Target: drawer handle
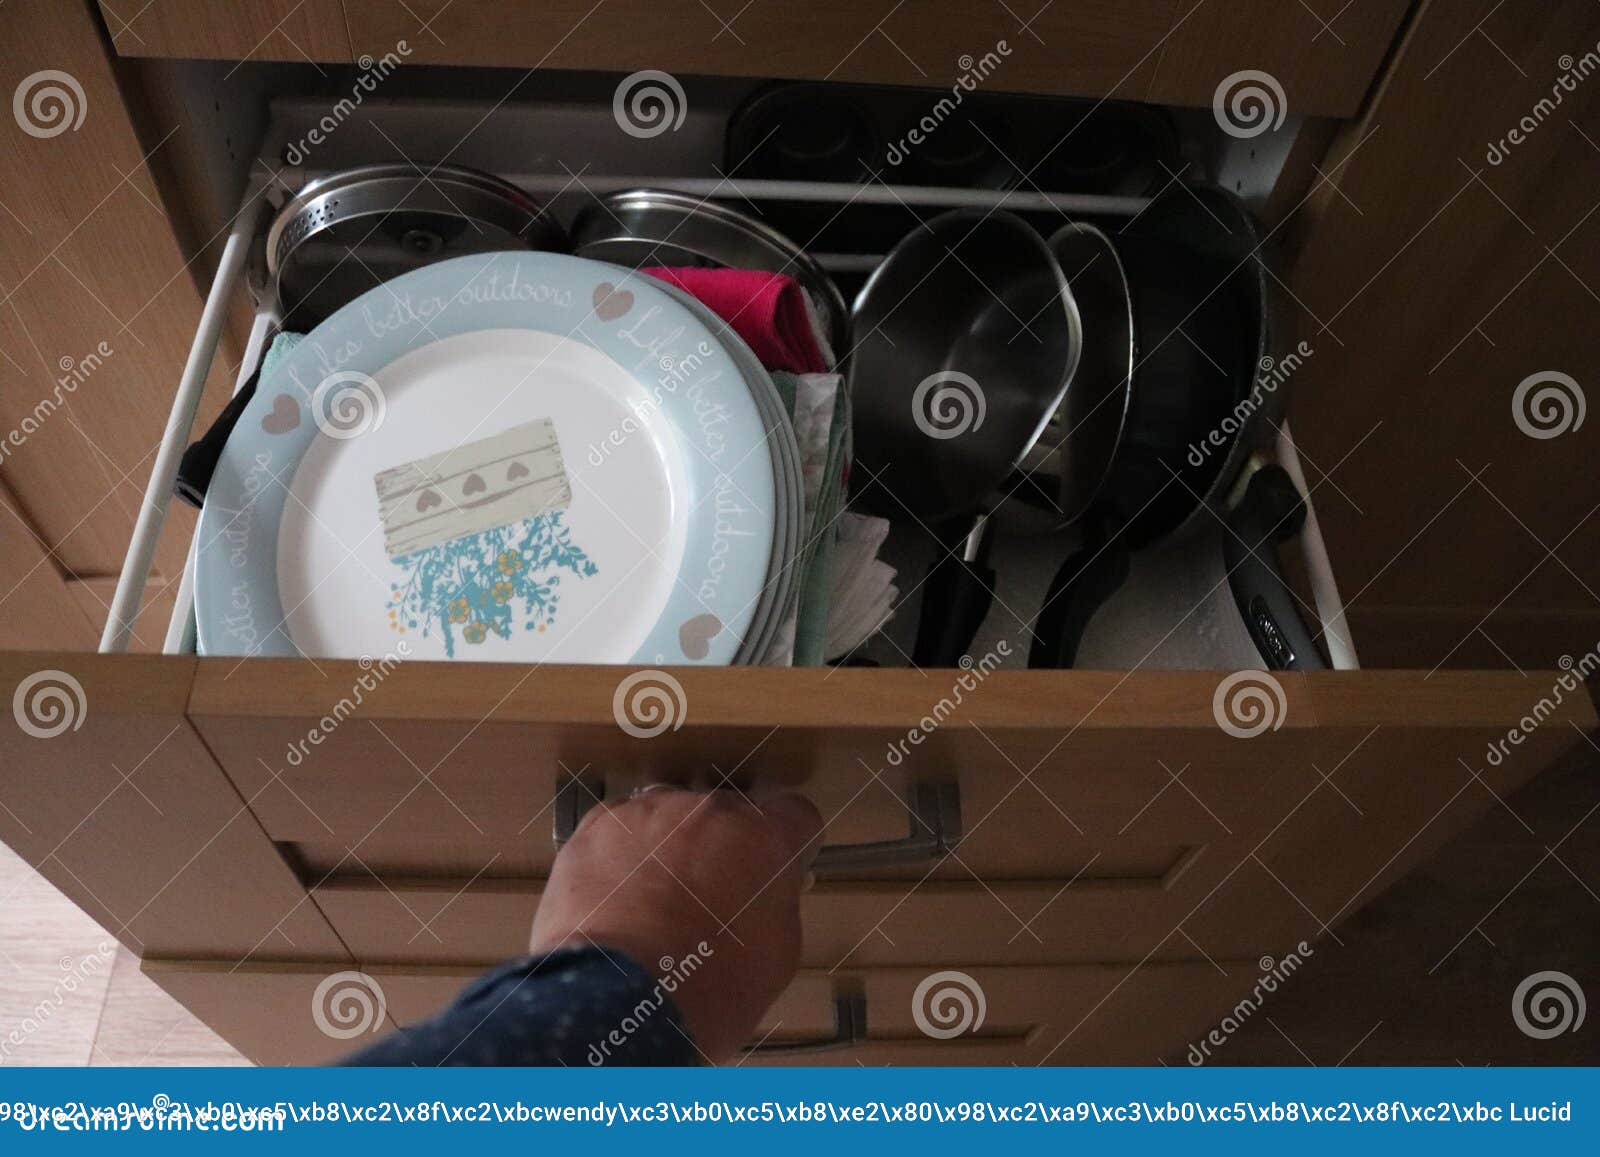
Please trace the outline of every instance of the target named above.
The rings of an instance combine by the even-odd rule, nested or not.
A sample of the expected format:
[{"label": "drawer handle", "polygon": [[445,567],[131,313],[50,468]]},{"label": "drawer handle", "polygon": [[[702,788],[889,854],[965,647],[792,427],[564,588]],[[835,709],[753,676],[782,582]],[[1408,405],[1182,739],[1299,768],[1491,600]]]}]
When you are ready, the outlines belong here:
[{"label": "drawer handle", "polygon": [[810,1041],[764,1043],[748,1046],[741,1050],[745,1055],[768,1055],[824,1052],[853,1047],[864,1042],[867,1034],[867,1008],[864,994],[835,997],[835,1031],[831,1037]]},{"label": "drawer handle", "polygon": [[[962,827],[959,786],[953,783],[914,784],[907,801],[909,832],[904,838],[864,843],[823,845],[812,866],[815,871],[883,866],[920,862],[946,853],[961,839]],[[603,783],[598,789],[581,777],[567,776],[559,786],[555,803],[553,841],[557,850],[569,840],[584,815],[604,797]]]}]

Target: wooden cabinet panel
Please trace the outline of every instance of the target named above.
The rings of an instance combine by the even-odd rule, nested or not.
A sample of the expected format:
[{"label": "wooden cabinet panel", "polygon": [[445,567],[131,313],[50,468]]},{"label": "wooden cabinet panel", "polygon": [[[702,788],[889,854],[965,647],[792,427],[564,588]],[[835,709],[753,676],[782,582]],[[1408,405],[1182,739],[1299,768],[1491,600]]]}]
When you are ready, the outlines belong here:
[{"label": "wooden cabinet panel", "polygon": [[329,1063],[380,1039],[396,1027],[386,1010],[387,988],[345,963],[334,961],[316,964],[255,964],[242,968],[205,961],[144,959],[142,971],[249,1059],[261,1065],[309,1065]]},{"label": "wooden cabinet panel", "polygon": [[1248,0],[1244,3],[1180,4],[1176,24],[1161,49],[1159,66],[1145,100],[1184,104],[1210,103],[1224,81],[1240,72],[1267,73],[1283,90],[1282,111],[1289,115],[1349,115],[1360,108],[1412,0],[1358,0],[1326,4]]},{"label": "wooden cabinet panel", "polygon": [[[1013,1064],[1155,1064],[1182,1056],[1189,1042],[1202,1036],[1259,976],[1256,960],[1207,963],[1167,963],[1032,967],[970,967],[962,978],[934,983],[919,1002],[918,989],[935,970],[924,968],[875,968],[830,972],[803,970],[763,1017],[757,1037],[771,1044],[795,1045],[826,1040],[836,1032],[834,1001],[841,996],[858,997],[865,1012],[866,1040],[855,1047],[818,1051],[758,1053],[745,1058],[745,1064],[988,1065]],[[418,1022],[448,1004],[476,972],[458,969],[393,969],[375,966],[368,970],[383,986],[391,1015],[400,1026]],[[929,995],[946,987],[983,999],[983,1025],[945,1040],[931,1037],[918,1025],[918,1012],[937,1029],[942,1023],[927,1019]]]},{"label": "wooden cabinet panel", "polygon": [[0,557],[7,561],[5,578],[0,583],[0,647],[11,649],[48,650],[88,650],[96,639],[88,623],[76,613],[57,561],[30,522],[28,514],[0,477]]},{"label": "wooden cabinet panel", "polygon": [[142,953],[171,953],[236,961],[293,957],[339,959],[344,949],[184,717],[195,662],[191,659],[136,656],[0,653],[0,700],[13,708],[0,725],[0,837],[112,934]]},{"label": "wooden cabinet panel", "polygon": [[[1294,377],[1293,422],[1317,492],[1318,514],[1366,660],[1391,665],[1553,666],[1564,653],[1575,659],[1594,648],[1600,625],[1593,575],[1600,571],[1600,521],[1593,478],[1600,426],[1593,416],[1596,288],[1600,283],[1600,216],[1592,213],[1600,172],[1600,87],[1577,77],[1600,36],[1600,9],[1584,0],[1555,0],[1532,7],[1481,0],[1423,3],[1369,110],[1347,128],[1321,167],[1328,176],[1281,235],[1296,238],[1290,287],[1303,310],[1301,331],[1315,350]],[[1544,422],[1537,422],[1521,383],[1550,372],[1569,375],[1578,391],[1554,381]]]},{"label": "wooden cabinet panel", "polygon": [[[115,576],[120,570],[179,375],[199,321],[201,302],[187,252],[179,245],[153,176],[167,152],[189,148],[196,127],[187,122],[150,125],[155,137],[143,141],[126,106],[92,6],[55,0],[21,0],[0,7],[0,80],[19,102],[42,97],[38,118],[0,117],[0,146],[8,161],[0,170],[5,242],[0,248],[0,439],[21,433],[25,440],[6,446],[5,480],[66,575]],[[193,512],[175,502],[154,561],[162,575],[179,575],[195,521]],[[68,74],[75,86],[60,86],[68,102],[51,106],[41,66]],[[227,397],[220,363],[210,400],[201,415],[202,428]],[[50,121],[51,109],[69,120]]]},{"label": "wooden cabinet panel", "polygon": [[107,0],[98,1],[111,41],[120,55],[243,60],[338,62],[352,60],[341,0]]},{"label": "wooden cabinet panel", "polygon": [[751,5],[721,14],[706,5],[655,0],[555,0],[538,4],[509,4],[486,0],[343,0],[262,0],[224,4],[222,0],[158,0],[135,14],[102,0],[101,8],[117,51],[123,55],[342,62],[392,53],[403,40],[410,63],[614,71],[657,69],[683,74],[845,80],[948,88],[988,52],[996,55],[978,83],[989,89],[1207,105],[1223,77],[1244,69],[1265,70],[1283,87],[1291,113],[1342,116],[1356,111],[1410,0],[1359,0],[1323,17],[1307,6],[1248,0],[1222,5],[1193,5],[1175,0],[1073,0],[1025,14],[952,0],[930,0],[914,5],[824,0],[803,4]]},{"label": "wooden cabinet panel", "polygon": [[720,15],[697,3],[615,0],[599,8],[583,0],[554,0],[536,5],[510,5],[474,0],[432,0],[412,5],[415,15],[384,0],[347,0],[346,9],[354,51],[380,56],[403,38],[413,48],[413,62],[618,71],[653,69],[690,74],[845,80],[948,87],[986,53],[995,51],[997,63],[981,85],[994,90],[1138,96],[1152,78],[1160,44],[1175,19],[1176,0],[1081,0],[1041,8],[1027,26],[1004,11],[952,0],[932,0],[914,5],[825,0],[802,4],[759,4]]}]

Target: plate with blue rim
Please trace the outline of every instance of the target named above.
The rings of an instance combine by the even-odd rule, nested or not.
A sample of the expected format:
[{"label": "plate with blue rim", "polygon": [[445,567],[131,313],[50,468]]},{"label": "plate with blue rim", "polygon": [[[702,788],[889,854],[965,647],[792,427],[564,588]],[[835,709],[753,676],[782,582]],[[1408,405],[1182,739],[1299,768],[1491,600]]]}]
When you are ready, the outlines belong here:
[{"label": "plate with blue rim", "polygon": [[208,655],[366,657],[400,651],[410,658],[713,665],[750,660],[748,640],[767,632],[772,609],[762,597],[798,502],[796,483],[775,439],[768,380],[748,381],[748,367],[695,311],[649,277],[598,262],[552,253],[506,252],[456,258],[403,275],[350,302],[305,337],[261,382],[224,449],[202,510],[195,574],[198,649]]},{"label": "plate with blue rim", "polygon": [[798,595],[798,576],[795,569],[805,525],[800,454],[789,412],[768,371],[733,328],[701,302],[671,283],[661,282],[661,287],[698,315],[719,338],[742,369],[767,419],[779,494],[789,497],[789,503],[779,501],[779,531],[774,537],[772,557],[755,618],[762,627],[749,633],[736,662],[758,664],[765,660],[773,640]]}]

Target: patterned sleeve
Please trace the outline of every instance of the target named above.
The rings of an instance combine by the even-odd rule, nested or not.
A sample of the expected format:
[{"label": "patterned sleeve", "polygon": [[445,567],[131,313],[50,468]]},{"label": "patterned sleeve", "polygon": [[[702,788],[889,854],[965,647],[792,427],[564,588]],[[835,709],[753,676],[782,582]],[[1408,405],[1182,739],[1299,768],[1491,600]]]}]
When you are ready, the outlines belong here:
[{"label": "patterned sleeve", "polygon": [[669,995],[655,979],[630,958],[614,950],[590,947],[519,958],[471,982],[450,1006],[428,1020],[406,1027],[339,1063],[354,1066],[502,1066],[697,1065],[702,1059]]}]

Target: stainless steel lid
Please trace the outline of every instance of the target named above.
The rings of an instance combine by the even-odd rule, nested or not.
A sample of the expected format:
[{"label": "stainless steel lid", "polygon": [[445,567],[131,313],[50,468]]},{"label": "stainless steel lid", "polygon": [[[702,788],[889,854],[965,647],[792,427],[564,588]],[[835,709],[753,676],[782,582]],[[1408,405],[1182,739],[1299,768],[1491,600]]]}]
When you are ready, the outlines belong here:
[{"label": "stainless steel lid", "polygon": [[308,183],[275,218],[266,241],[267,270],[275,285],[285,322],[291,328],[309,328],[358,295],[400,274],[437,261],[473,253],[528,249],[566,251],[566,236],[538,201],[506,181],[473,169],[449,165],[431,166],[397,162],[364,166],[331,174]]},{"label": "stainless steel lid", "polygon": [[572,227],[573,253],[634,268],[649,266],[709,266],[769,271],[793,276],[808,292],[824,316],[834,353],[842,358],[849,348],[849,313],[841,293],[820,266],[788,237],[753,217],[710,200],[665,190],[639,189],[609,194],[582,211]]}]

